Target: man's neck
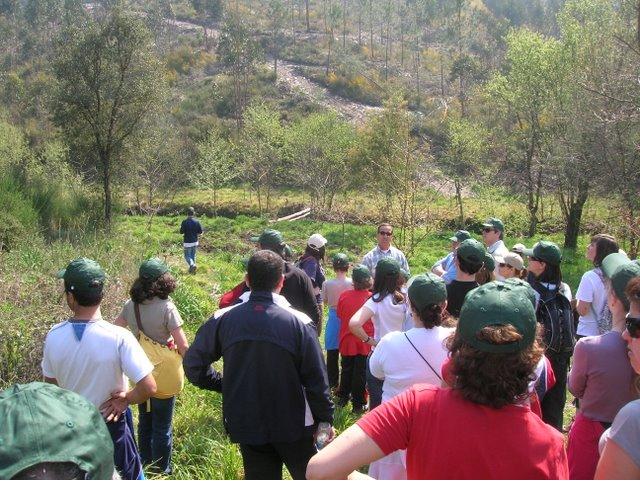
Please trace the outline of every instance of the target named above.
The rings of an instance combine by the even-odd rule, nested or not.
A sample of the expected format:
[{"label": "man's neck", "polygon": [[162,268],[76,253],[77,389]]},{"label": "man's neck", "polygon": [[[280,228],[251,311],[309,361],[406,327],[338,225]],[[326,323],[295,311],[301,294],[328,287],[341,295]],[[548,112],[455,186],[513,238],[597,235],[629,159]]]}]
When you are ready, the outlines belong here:
[{"label": "man's neck", "polygon": [[390,244],[385,247],[381,246],[383,245],[378,244],[378,248],[382,251],[383,251],[387,252],[386,251],[390,250],[391,246]]},{"label": "man's neck", "polygon": [[346,279],[346,275],[347,273],[343,271],[337,271],[336,274],[336,279],[342,281],[343,281]]},{"label": "man's neck", "polygon": [[456,272],[456,281],[463,282],[470,282],[475,281],[475,274],[469,274],[462,272],[459,268]]},{"label": "man's neck", "polygon": [[99,304],[98,306],[86,307],[80,306],[76,306],[73,312],[73,319],[80,320],[95,320],[102,319],[101,311]]}]

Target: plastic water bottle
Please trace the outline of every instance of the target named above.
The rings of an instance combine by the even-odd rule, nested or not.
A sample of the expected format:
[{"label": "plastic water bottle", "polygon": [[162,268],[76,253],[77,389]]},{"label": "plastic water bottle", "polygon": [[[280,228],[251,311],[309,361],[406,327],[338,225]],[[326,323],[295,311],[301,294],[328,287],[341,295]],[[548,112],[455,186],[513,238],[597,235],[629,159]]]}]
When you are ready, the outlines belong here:
[{"label": "plastic water bottle", "polygon": [[318,426],[316,438],[316,446],[318,450],[323,449],[329,442],[331,438],[331,425],[326,422],[321,422]]}]

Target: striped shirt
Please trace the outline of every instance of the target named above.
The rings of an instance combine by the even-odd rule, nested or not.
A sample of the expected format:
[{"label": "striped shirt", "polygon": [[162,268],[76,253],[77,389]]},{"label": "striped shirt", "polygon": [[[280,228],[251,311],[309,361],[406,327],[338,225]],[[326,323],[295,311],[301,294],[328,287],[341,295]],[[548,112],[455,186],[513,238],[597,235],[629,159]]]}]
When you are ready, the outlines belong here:
[{"label": "striped shirt", "polygon": [[408,272],[409,268],[407,260],[404,254],[398,249],[392,246],[386,251],[381,250],[379,246],[377,246],[367,253],[362,260],[362,264],[366,266],[369,269],[373,276],[375,276],[375,268],[379,260],[386,257],[391,257],[397,261],[402,269]]}]

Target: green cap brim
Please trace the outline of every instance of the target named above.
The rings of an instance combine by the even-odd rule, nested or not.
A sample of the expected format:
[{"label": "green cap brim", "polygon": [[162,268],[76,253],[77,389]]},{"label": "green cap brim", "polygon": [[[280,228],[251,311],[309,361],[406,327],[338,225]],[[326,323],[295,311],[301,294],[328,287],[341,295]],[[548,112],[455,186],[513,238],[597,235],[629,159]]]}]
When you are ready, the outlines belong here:
[{"label": "green cap brim", "polygon": [[60,269],[57,273],[56,276],[57,279],[63,279],[66,272],[66,268],[62,268],[64,269]]},{"label": "green cap brim", "polygon": [[259,236],[253,236],[249,238],[251,242],[257,243],[259,240]]},{"label": "green cap brim", "polygon": [[522,250],[522,254],[530,257],[534,255],[534,250],[531,248],[527,248]]}]

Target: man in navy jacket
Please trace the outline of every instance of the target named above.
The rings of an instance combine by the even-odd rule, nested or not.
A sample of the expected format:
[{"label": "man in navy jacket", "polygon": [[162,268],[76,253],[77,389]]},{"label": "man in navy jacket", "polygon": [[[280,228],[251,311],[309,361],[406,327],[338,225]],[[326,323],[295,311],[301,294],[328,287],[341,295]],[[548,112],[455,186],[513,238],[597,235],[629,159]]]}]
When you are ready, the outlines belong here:
[{"label": "man in navy jacket", "polygon": [[[248,264],[246,282],[252,291],[242,294],[242,302],[219,311],[198,330],[194,341],[183,359],[186,377],[197,387],[222,392],[224,424],[232,442],[240,443],[246,479],[281,479],[283,462],[294,479],[304,479],[308,460],[315,454],[314,435],[319,422],[333,423],[333,405],[330,399],[325,363],[315,330],[308,316],[292,308],[285,298],[278,294],[282,287],[284,264],[282,258],[272,251],[260,250],[252,256]],[[224,358],[224,378],[212,368],[211,363]]]}]

